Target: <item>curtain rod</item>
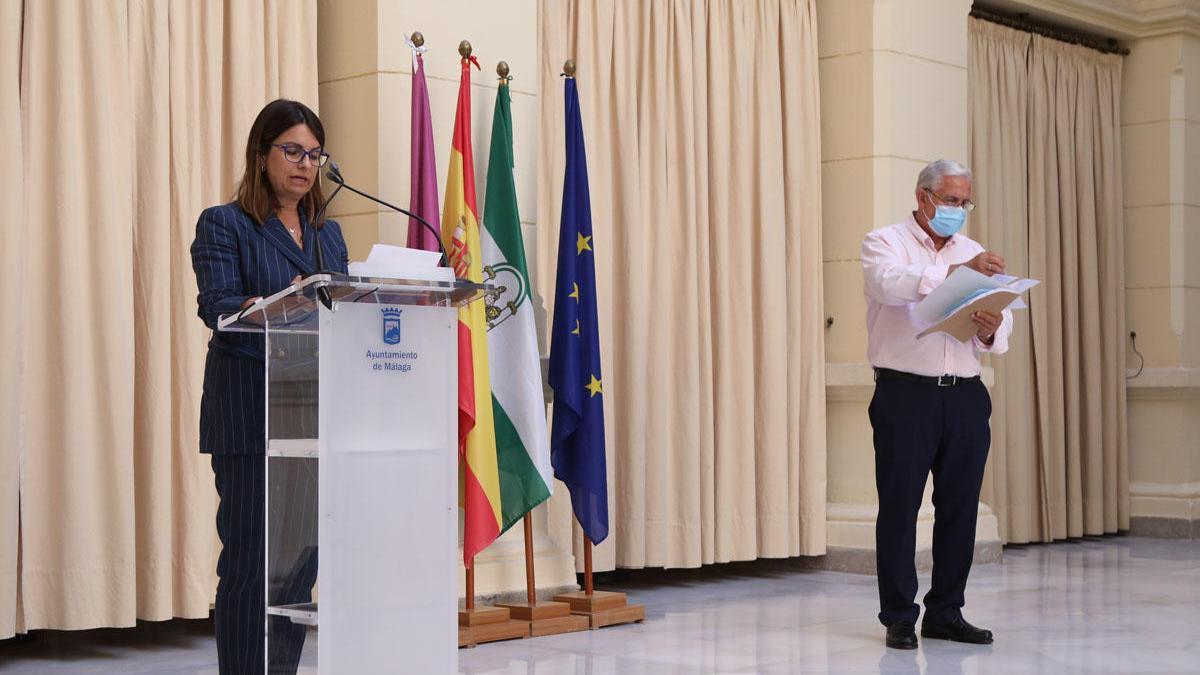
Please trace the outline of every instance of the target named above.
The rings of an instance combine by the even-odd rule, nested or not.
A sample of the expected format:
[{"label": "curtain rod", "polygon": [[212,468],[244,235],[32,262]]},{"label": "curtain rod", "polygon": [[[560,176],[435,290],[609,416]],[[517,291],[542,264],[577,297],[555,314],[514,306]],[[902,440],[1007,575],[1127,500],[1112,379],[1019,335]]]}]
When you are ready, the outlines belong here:
[{"label": "curtain rod", "polygon": [[1097,38],[1032,20],[1028,14],[1009,15],[977,7],[971,7],[970,16],[983,20],[1056,40],[1086,47],[1102,52],[1127,56],[1130,50],[1121,46],[1115,38]]}]

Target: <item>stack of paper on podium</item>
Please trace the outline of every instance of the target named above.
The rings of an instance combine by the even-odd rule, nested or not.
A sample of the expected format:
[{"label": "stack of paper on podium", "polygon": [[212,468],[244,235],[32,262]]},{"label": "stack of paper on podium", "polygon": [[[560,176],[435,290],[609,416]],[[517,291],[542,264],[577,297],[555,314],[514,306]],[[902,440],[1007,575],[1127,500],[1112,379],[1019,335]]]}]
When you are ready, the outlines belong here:
[{"label": "stack of paper on podium", "polygon": [[453,270],[447,267],[440,267],[441,252],[381,244],[374,244],[366,261],[351,262],[348,266],[349,276],[395,279],[413,279],[417,280],[454,281]]},{"label": "stack of paper on podium", "polygon": [[971,315],[981,311],[998,313],[1007,308],[1018,309],[1026,307],[1019,296],[1040,282],[1004,275],[987,276],[961,265],[938,287],[917,304],[913,314],[921,324],[927,326],[917,337],[918,339],[935,332],[947,333],[962,342],[970,340],[978,331]]}]

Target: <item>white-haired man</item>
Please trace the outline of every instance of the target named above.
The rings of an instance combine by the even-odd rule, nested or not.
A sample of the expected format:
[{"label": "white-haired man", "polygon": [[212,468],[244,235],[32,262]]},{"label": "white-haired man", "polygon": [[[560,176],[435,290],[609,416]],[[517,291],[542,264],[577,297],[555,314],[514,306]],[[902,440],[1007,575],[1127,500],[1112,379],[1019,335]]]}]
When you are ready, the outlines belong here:
[{"label": "white-haired man", "polygon": [[976,335],[966,344],[939,332],[917,340],[922,327],[912,314],[916,303],[941,284],[956,267],[966,266],[988,276],[1004,272],[1004,259],[959,232],[973,205],[971,171],[957,162],[938,159],[920,171],[915,192],[916,208],[905,220],[869,233],[861,246],[867,313],[869,359],[875,370],[876,388],[868,411],[874,434],[876,482],[879,500],[876,536],[881,621],[887,629],[886,645],[901,649],[916,649],[917,577],[914,563],[917,516],[927,478],[933,473],[935,513],[932,586],[925,596],[921,637],[985,644],[992,642],[992,632],[974,627],[963,619],[964,592],[973,557],[978,498],[990,442],[991,399],[980,379],[979,352],[1005,353],[1012,322],[1010,312],[975,314]]}]

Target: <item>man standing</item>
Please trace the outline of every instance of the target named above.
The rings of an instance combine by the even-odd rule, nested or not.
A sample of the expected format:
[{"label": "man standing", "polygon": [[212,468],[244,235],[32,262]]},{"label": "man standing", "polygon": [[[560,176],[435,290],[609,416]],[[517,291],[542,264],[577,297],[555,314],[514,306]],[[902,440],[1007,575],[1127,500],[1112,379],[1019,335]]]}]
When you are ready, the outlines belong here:
[{"label": "man standing", "polygon": [[924,598],[923,637],[981,644],[992,643],[992,632],[974,627],[963,619],[964,592],[973,557],[979,493],[990,443],[991,399],[980,378],[979,352],[1005,353],[1012,322],[1011,312],[974,314],[976,335],[965,344],[942,332],[916,339],[922,327],[912,314],[917,303],[945,280],[954,269],[964,265],[988,276],[1004,272],[1004,259],[959,233],[972,204],[971,171],[956,162],[938,159],[920,171],[915,192],[916,208],[906,220],[871,232],[865,238],[862,249],[870,363],[875,369],[876,389],[868,411],[873,430],[879,512],[876,525],[877,569],[881,609],[878,619],[887,627],[886,646],[902,649],[916,649],[915,623],[919,613],[915,562],[916,519],[929,473],[933,474],[935,512],[932,587]]}]

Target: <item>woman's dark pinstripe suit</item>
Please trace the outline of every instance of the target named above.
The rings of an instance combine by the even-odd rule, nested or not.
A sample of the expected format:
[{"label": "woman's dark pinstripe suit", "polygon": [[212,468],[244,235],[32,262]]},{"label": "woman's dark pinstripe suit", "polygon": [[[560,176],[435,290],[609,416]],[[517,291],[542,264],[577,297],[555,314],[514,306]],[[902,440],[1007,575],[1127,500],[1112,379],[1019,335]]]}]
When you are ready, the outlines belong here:
[{"label": "woman's dark pinstripe suit", "polygon": [[[349,255],[339,226],[330,220],[318,231],[308,225],[302,212],[304,249],[297,246],[279,219],[273,217],[260,226],[235,203],[208,208],[200,215],[191,252],[198,288],[198,315],[214,331],[208,345],[200,419],[200,451],[210,454],[220,501],[216,525],[223,547],[218,564],[219,581],[215,613],[215,630],[222,673],[262,673],[264,637],[265,406],[263,336],[247,333],[224,333],[214,330],[220,316],[237,312],[248,298],[271,295],[290,285],[295,276],[316,271],[312,256],[314,238],[319,236],[327,268],[345,274]],[[304,637],[303,628],[282,624],[280,632],[291,632],[289,643],[281,645],[287,653],[272,660],[297,662]]]}]

